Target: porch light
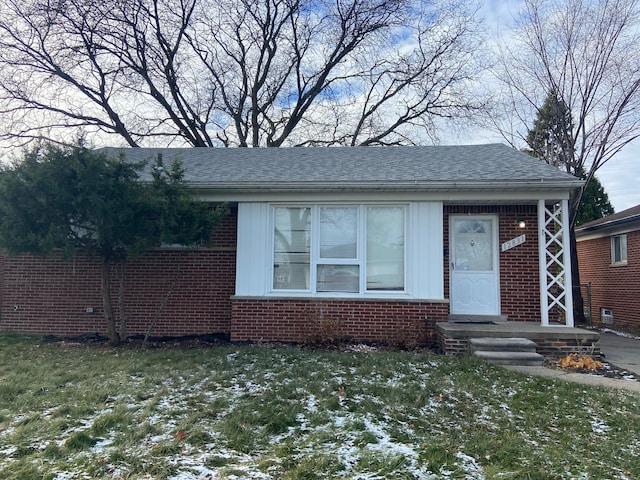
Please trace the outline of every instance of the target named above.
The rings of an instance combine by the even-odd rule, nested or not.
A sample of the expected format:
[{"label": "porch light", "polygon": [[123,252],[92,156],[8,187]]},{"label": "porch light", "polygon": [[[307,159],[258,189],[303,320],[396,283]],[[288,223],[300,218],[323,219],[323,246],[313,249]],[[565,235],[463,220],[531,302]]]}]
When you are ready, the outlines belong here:
[{"label": "porch light", "polygon": [[518,222],[518,227],[522,229],[526,227],[526,223],[524,219],[519,219]]}]

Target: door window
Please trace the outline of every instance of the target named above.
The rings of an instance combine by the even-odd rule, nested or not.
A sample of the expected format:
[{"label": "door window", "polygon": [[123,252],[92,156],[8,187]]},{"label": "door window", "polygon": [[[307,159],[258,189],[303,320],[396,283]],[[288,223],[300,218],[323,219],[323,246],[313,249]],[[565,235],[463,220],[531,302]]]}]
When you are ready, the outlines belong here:
[{"label": "door window", "polygon": [[455,256],[455,263],[454,268],[458,271],[492,271],[494,263],[493,241],[492,234],[492,221],[488,219],[474,220],[456,220],[454,224],[455,232],[454,240]]}]

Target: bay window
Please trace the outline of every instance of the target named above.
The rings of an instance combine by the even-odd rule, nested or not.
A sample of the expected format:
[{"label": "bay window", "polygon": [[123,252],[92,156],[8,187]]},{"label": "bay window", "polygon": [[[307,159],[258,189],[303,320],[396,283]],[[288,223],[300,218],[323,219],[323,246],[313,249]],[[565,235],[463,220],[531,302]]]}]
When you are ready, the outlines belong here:
[{"label": "bay window", "polygon": [[405,292],[405,248],[406,206],[357,206],[273,207],[274,238],[273,245],[273,291],[289,290],[316,293],[336,293],[359,294],[370,292]]}]

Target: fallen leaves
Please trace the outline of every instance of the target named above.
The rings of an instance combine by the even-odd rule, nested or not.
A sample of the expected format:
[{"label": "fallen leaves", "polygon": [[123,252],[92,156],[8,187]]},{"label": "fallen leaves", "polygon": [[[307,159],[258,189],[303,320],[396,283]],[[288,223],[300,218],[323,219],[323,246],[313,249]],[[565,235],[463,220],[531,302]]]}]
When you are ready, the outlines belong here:
[{"label": "fallen leaves", "polygon": [[557,363],[563,368],[569,368],[593,371],[598,369],[603,368],[602,362],[593,359],[592,357],[584,355],[580,355],[576,353],[560,358]]}]

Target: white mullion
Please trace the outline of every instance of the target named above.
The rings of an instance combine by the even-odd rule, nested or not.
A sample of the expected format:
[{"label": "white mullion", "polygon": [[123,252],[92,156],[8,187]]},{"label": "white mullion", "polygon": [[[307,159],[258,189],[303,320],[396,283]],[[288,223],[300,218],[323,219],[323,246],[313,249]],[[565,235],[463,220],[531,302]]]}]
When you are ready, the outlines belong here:
[{"label": "white mullion", "polygon": [[359,205],[358,232],[358,248],[357,255],[359,263],[359,293],[364,295],[367,291],[366,286],[366,266],[367,252],[366,247],[367,229],[367,205]]},{"label": "white mullion", "polygon": [[319,251],[320,247],[320,205],[311,205],[311,221],[310,244],[310,289],[311,293],[316,294],[317,292],[317,271],[320,259],[320,255]]}]

